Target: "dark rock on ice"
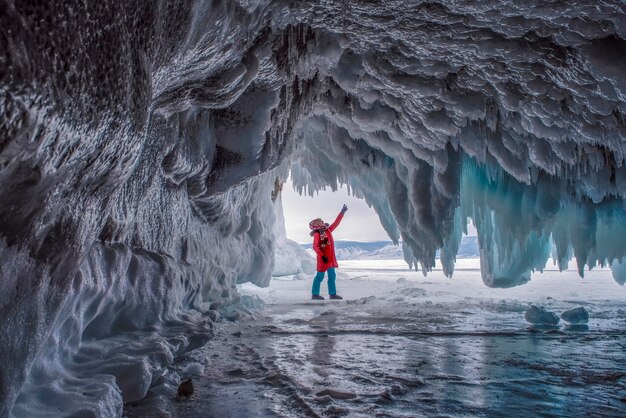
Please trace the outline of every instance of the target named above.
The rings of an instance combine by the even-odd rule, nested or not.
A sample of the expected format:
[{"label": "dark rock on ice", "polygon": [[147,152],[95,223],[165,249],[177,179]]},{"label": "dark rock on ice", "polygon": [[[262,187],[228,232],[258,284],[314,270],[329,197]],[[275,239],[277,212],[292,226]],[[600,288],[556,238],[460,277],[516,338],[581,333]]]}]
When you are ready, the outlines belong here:
[{"label": "dark rock on ice", "polygon": [[232,376],[243,376],[245,373],[243,369],[241,368],[236,368],[228,371],[227,373]]},{"label": "dark rock on ice", "polygon": [[192,381],[192,379],[187,379],[180,384],[177,391],[178,396],[180,397],[184,396],[185,397],[189,397],[193,395],[194,391],[194,387]]},{"label": "dark rock on ice", "polygon": [[346,408],[338,407],[340,406],[333,405],[328,408],[324,411],[325,415],[325,416],[334,417],[342,416],[350,414],[350,410]]},{"label": "dark rock on ice", "polygon": [[381,405],[393,402],[395,398],[389,390],[384,390],[378,397],[375,402],[377,404]]}]

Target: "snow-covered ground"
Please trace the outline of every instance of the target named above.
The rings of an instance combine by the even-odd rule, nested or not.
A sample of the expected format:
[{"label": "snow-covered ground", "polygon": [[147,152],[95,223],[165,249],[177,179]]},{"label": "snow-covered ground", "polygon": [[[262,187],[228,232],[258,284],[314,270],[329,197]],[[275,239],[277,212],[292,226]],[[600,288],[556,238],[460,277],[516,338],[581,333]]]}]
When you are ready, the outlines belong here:
[{"label": "snow-covered ground", "polygon": [[[340,261],[337,284],[344,301],[310,301],[310,281],[287,277],[273,280],[267,289],[244,283],[239,290],[249,301],[260,297],[267,305],[251,319],[223,325],[216,339],[184,360],[188,363],[198,362],[207,367],[194,378],[197,393],[189,400],[175,402],[158,396],[126,409],[127,416],[139,416],[158,411],[176,416],[482,416],[625,416],[626,408],[626,290],[612,279],[610,269],[587,271],[581,280],[574,269],[559,274],[554,268],[533,275],[530,284],[508,289],[489,289],[482,284],[477,259],[459,260],[453,280],[445,278],[439,268],[426,277],[406,269],[406,264],[398,260]],[[557,327],[532,327],[524,318],[525,311],[533,304],[560,315],[564,311],[582,306],[590,313],[587,326],[568,326],[562,320]]]}]

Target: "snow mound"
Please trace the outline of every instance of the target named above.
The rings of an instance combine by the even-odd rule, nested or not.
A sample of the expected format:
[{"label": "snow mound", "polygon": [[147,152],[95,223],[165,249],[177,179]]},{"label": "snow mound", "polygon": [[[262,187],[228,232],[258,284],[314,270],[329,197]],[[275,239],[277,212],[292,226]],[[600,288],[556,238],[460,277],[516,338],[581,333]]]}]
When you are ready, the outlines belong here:
[{"label": "snow mound", "polygon": [[199,375],[203,373],[205,368],[203,364],[195,362],[192,362],[185,366],[186,367],[182,370],[181,375],[185,379],[194,375]]},{"label": "snow mound", "polygon": [[403,296],[414,298],[424,297],[427,293],[426,289],[415,287],[403,287],[399,289],[393,292],[393,293],[397,293]]}]

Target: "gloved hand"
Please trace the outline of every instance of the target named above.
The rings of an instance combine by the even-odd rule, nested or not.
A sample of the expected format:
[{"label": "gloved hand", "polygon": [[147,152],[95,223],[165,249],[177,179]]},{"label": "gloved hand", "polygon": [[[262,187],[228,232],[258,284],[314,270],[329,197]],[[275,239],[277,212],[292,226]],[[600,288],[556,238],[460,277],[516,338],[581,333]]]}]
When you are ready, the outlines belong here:
[{"label": "gloved hand", "polygon": [[348,209],[347,205],[344,204],[341,210],[341,213],[345,213]]},{"label": "gloved hand", "polygon": [[327,257],[325,256],[323,256],[321,257],[323,262],[326,263],[330,262],[329,261]]}]

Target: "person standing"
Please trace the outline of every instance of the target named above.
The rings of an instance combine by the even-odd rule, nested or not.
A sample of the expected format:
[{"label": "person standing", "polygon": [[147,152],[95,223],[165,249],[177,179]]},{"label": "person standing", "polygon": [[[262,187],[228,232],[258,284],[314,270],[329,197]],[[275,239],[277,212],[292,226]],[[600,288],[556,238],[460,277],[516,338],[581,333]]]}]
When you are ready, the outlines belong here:
[{"label": "person standing", "polygon": [[314,238],[313,249],[317,255],[317,273],[314,279],[312,287],[312,300],[324,300],[324,297],[320,295],[320,288],[326,272],[328,272],[328,290],[330,299],[344,299],[337,294],[335,281],[336,275],[335,269],[338,265],[334,249],[334,242],[332,233],[340,223],[345,213],[349,208],[344,204],[339,214],[333,223],[329,225],[319,218],[312,220],[309,224],[311,231],[310,235]]}]

